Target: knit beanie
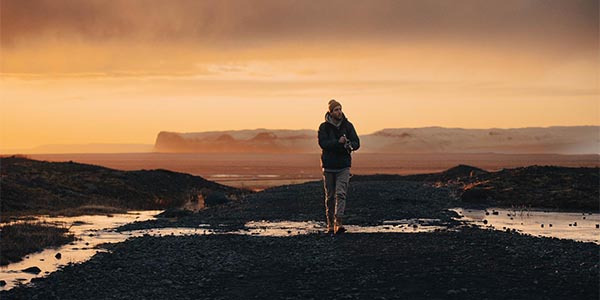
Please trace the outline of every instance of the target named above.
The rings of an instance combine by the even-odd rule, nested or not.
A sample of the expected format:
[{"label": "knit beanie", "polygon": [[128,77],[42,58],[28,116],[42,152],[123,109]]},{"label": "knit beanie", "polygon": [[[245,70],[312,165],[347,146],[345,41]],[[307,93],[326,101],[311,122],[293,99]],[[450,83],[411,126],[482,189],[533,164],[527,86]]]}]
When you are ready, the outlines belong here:
[{"label": "knit beanie", "polygon": [[341,109],[341,104],[337,101],[335,99],[331,99],[333,100],[330,100],[328,104],[329,112],[331,112],[338,106],[340,106]]}]

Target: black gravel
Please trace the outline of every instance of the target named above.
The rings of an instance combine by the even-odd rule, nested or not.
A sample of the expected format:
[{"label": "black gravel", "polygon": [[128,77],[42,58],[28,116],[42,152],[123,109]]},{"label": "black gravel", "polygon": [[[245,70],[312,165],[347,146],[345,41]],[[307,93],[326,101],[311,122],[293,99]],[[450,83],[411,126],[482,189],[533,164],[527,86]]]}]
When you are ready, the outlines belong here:
[{"label": "black gravel", "polygon": [[[110,253],[99,253],[88,262],[69,266],[33,283],[0,293],[1,299],[599,299],[599,276],[600,246],[596,244],[533,236],[461,226],[450,218],[456,214],[445,209],[460,205],[447,189],[427,186],[420,182],[399,181],[357,181],[351,183],[346,218],[348,223],[360,225],[380,224],[384,220],[408,218],[436,218],[450,226],[448,230],[426,233],[408,233],[346,234],[338,236],[319,234],[285,237],[262,237],[227,234],[217,235],[152,237],[146,236],[110,246]],[[181,214],[178,218],[164,219],[127,225],[120,229],[139,229],[156,227],[195,226],[202,223],[225,224],[231,228],[242,227],[245,222],[253,220],[290,220],[295,221],[324,220],[322,181],[305,184],[273,188],[248,196],[243,200],[209,208],[195,214]]]},{"label": "black gravel", "polygon": [[133,239],[114,246],[111,253],[98,254],[92,260],[82,264],[68,266],[45,279],[37,280],[32,288],[18,287],[10,291],[1,293],[2,299],[599,299],[598,275],[599,247],[595,244],[545,238],[534,238],[518,234],[462,227],[458,232],[448,231],[414,234],[349,234],[338,236],[319,234],[281,238],[232,235],[217,235],[170,237],[145,237]]}]

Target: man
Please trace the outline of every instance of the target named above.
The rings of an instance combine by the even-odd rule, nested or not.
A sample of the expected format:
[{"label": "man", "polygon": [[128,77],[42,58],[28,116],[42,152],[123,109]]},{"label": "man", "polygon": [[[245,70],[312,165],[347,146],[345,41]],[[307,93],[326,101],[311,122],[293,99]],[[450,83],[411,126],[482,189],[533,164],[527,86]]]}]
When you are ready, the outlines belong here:
[{"label": "man", "polygon": [[328,104],[328,111],[325,115],[325,121],[319,126],[318,135],[319,146],[322,148],[321,163],[323,170],[325,197],[325,209],[327,221],[327,229],[328,233],[340,234],[346,231],[342,221],[344,213],[350,175],[351,159],[351,152],[359,149],[360,145],[360,141],[352,123],[350,123],[343,113],[341,104],[333,99]]}]

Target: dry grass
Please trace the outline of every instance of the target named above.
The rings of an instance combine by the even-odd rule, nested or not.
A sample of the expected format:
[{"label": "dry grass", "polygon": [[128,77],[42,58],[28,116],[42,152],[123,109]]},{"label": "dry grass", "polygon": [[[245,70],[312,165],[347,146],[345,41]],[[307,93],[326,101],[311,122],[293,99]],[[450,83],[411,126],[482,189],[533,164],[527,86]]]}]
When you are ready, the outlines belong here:
[{"label": "dry grass", "polygon": [[64,227],[59,227],[45,223],[23,223],[19,224],[9,225],[0,228],[0,265],[5,265],[11,262],[16,262],[21,260],[25,255],[42,250],[48,247],[57,247],[68,243],[76,239],[73,234],[68,234],[68,229]]}]

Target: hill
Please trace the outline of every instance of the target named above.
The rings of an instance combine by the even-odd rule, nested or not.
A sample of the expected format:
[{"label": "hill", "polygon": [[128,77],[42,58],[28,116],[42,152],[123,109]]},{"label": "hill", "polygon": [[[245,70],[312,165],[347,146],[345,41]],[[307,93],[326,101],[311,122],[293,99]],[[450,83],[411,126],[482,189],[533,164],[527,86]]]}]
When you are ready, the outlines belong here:
[{"label": "hill", "polygon": [[189,202],[209,202],[214,200],[218,202],[228,199],[236,199],[249,192],[245,190],[237,189],[206,180],[202,177],[160,169],[152,170],[122,171],[93,165],[71,162],[50,162],[27,159],[23,157],[12,156],[0,158],[1,189],[2,205],[0,210],[2,215],[49,212],[75,208],[87,205],[98,205],[129,209],[163,209],[182,206]]}]

